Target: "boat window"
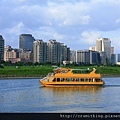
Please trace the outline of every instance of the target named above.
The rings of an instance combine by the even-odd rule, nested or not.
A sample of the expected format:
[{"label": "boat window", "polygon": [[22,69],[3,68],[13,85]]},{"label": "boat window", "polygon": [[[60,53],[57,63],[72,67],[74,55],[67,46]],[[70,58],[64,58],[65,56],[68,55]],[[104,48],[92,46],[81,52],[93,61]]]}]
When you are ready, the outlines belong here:
[{"label": "boat window", "polygon": [[54,77],[53,82],[56,82],[56,78],[55,79]]},{"label": "boat window", "polygon": [[76,79],[72,78],[71,77],[71,81],[74,81]]},{"label": "boat window", "polygon": [[95,82],[100,82],[100,79],[98,78],[94,79],[97,81]]},{"label": "boat window", "polygon": [[91,78],[89,78],[89,82],[91,82]]},{"label": "boat window", "polygon": [[65,81],[65,78],[61,78],[61,82]]},{"label": "boat window", "polygon": [[89,80],[90,79],[86,78],[85,81],[88,82]]},{"label": "boat window", "polygon": [[79,78],[76,78],[76,81],[79,82]]},{"label": "boat window", "polygon": [[81,82],[84,82],[84,78],[81,78]]},{"label": "boat window", "polygon": [[70,78],[66,78],[66,82],[69,82],[70,80]]},{"label": "boat window", "polygon": [[60,78],[57,78],[57,82],[60,82]]}]

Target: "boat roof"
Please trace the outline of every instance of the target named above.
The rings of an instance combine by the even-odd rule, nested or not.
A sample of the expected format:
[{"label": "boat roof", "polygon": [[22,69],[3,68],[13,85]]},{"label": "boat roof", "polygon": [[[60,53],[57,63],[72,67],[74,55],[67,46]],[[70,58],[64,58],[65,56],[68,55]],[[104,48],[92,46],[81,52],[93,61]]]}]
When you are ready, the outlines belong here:
[{"label": "boat roof", "polygon": [[[79,68],[75,69],[71,68],[67,68],[57,67],[59,68],[54,68],[53,71],[62,70],[72,70],[70,71],[76,70],[80,70],[82,71],[87,70],[91,70],[89,68],[85,69],[77,69]],[[96,70],[94,67],[93,70]]]}]

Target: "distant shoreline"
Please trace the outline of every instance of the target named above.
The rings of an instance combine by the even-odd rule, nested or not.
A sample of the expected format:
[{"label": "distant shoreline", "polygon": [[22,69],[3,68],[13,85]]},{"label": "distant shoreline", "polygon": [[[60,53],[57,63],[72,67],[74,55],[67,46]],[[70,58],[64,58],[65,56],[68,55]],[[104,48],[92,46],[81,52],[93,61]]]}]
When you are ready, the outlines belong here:
[{"label": "distant shoreline", "polygon": [[[0,80],[9,79],[40,79],[44,77],[45,76],[40,76],[42,77],[0,77]],[[117,77],[120,77],[120,74],[116,75],[111,75],[113,74],[109,75],[111,74],[101,74],[102,78]]]},{"label": "distant shoreline", "polygon": [[102,77],[120,77],[120,74],[101,74]]},{"label": "distant shoreline", "polygon": [[3,77],[5,76],[1,77],[0,76],[0,80],[3,79],[41,79],[46,76],[38,76],[40,77],[34,76],[32,77],[31,75],[30,77],[26,76],[27,77],[23,76],[19,77],[15,76],[9,77],[11,76],[7,77]]},{"label": "distant shoreline", "polygon": [[43,77],[0,77],[0,80],[9,79],[41,79]]}]

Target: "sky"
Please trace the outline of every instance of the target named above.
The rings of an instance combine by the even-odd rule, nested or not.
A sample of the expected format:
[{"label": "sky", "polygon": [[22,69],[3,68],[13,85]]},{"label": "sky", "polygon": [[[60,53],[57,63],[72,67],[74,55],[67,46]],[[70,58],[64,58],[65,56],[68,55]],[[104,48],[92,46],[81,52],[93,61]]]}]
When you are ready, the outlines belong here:
[{"label": "sky", "polygon": [[120,53],[120,0],[0,0],[0,33],[3,37],[5,40],[5,46],[8,45],[12,46],[14,48],[19,48],[19,35],[22,34],[32,34],[35,39],[43,39],[43,41],[47,42],[51,39],[55,39],[59,42],[63,43],[69,47],[73,50],[78,50],[89,49],[90,46],[95,46],[96,44],[96,39],[99,38],[110,38],[111,42],[111,44],[115,49],[115,53]]}]

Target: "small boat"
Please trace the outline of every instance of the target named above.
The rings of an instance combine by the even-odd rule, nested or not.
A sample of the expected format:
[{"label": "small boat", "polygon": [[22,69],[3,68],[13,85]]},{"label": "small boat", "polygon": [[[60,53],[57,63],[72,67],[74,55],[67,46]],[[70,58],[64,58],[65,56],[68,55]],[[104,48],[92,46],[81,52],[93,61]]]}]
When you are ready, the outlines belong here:
[{"label": "small boat", "polygon": [[88,69],[84,71],[85,70],[78,69],[62,68],[57,68],[53,70],[53,73],[50,73],[45,77],[39,81],[42,85],[42,86],[49,87],[54,87],[52,86],[56,87],[57,86],[62,87],[66,86],[64,87],[68,86],[68,87],[72,86],[76,87],[74,86],[79,86],[84,85],[84,86],[88,85],[97,86],[102,86],[104,85],[104,81],[102,79],[100,74],[96,73],[96,69],[94,67],[92,71],[91,71]]}]

